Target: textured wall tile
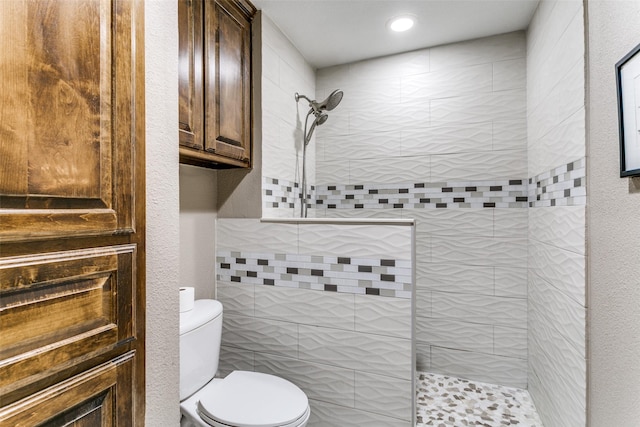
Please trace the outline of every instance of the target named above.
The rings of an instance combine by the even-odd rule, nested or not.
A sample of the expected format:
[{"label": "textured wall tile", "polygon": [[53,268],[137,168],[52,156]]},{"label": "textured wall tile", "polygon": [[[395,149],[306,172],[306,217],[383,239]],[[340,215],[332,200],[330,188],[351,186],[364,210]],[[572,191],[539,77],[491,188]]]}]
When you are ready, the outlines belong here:
[{"label": "textured wall tile", "polygon": [[302,389],[310,399],[354,407],[355,382],[354,377],[354,371],[326,365],[318,364],[287,357],[282,357],[264,353],[255,353],[255,371],[275,375],[286,379],[292,382]]},{"label": "textured wall tile", "polygon": [[[358,160],[365,156],[368,158],[376,158],[381,162],[389,156],[389,146],[400,147],[401,139],[399,132],[389,131],[384,132],[366,133],[329,137],[319,137],[318,142],[322,141],[323,147],[322,157],[317,158],[321,161],[330,161],[343,159]],[[347,183],[336,179],[332,183]]]},{"label": "textured wall tile", "polygon": [[350,184],[378,184],[402,182],[423,182],[429,180],[430,172],[430,167],[429,156],[424,156],[420,157],[388,157],[383,164],[377,159],[350,160],[349,165],[349,170],[350,174],[349,181]]},{"label": "textured wall tile", "polygon": [[490,94],[477,94],[467,95],[445,99],[435,99],[430,101],[431,111],[431,121],[439,123],[450,122],[473,123],[490,121],[497,117],[511,119],[518,119],[525,116],[526,112],[526,93],[522,90],[507,90],[509,91],[494,92]]},{"label": "textured wall tile", "polygon": [[477,64],[520,58],[525,57],[525,36],[524,32],[515,32],[506,34],[477,39],[464,42],[440,46],[430,49],[431,59],[431,71],[439,70],[445,68],[449,69],[466,65]]},{"label": "textured wall tile", "polygon": [[317,292],[301,289],[293,289],[268,286],[257,286],[255,292],[255,313],[256,317],[302,324],[322,326],[354,330],[354,294]]},{"label": "textured wall tile", "polygon": [[409,421],[411,421],[413,416],[412,412],[413,408],[414,393],[413,380],[407,380],[355,371],[355,407],[362,410]]},{"label": "textured wall tile", "polygon": [[499,91],[517,89],[526,89],[526,60],[524,57],[513,60],[501,61],[493,63],[493,91]]},{"label": "textured wall tile", "polygon": [[411,260],[411,227],[379,225],[360,225],[307,224],[300,225],[299,236],[299,253],[311,255],[332,255],[344,257],[381,258],[385,259],[391,257],[395,259]]},{"label": "textured wall tile", "polygon": [[501,118],[496,118],[493,122],[492,146],[493,150],[527,150],[527,121],[525,116],[517,119],[505,120]]},{"label": "textured wall tile", "polygon": [[[494,267],[477,266],[443,263],[419,263],[417,271],[417,288],[419,292],[422,289],[444,292],[477,294],[490,295],[494,295]],[[526,271],[525,273],[525,284],[526,282]]]},{"label": "textured wall tile", "polygon": [[319,211],[324,211],[324,217],[331,218],[369,218],[390,219],[403,218],[402,209],[368,209],[317,209]]},{"label": "textured wall tile", "polygon": [[[400,103],[401,97],[401,82],[400,77],[386,74],[380,74],[369,79],[355,79],[351,78],[340,85],[339,88],[345,95],[342,100],[339,107],[341,109],[354,110],[364,110],[371,106],[375,112],[377,106],[392,105],[396,105]],[[329,112],[330,117],[333,112]],[[339,87],[336,86],[333,90]]]},{"label": "textured wall tile", "polygon": [[550,283],[558,290],[571,298],[577,303],[585,305],[585,256],[577,253],[565,250],[532,240],[529,246],[529,269],[536,275]]},{"label": "textured wall tile", "polygon": [[[322,137],[349,135],[349,110],[338,108],[329,113],[329,118],[326,123],[316,128],[315,136]],[[302,134],[304,127],[304,121],[308,110],[308,106],[300,106],[298,115],[299,125],[298,131]],[[309,120],[309,128],[312,124],[313,116],[311,116]]]},{"label": "textured wall tile", "polygon": [[276,51],[267,43],[263,43],[262,48],[262,77],[271,80],[275,84],[279,84],[279,63],[280,65],[279,57]]},{"label": "textured wall tile", "polygon": [[420,317],[416,319],[416,339],[418,343],[469,351],[475,351],[492,354],[494,346],[493,326],[466,322],[454,319],[422,318]]},{"label": "textured wall tile", "polygon": [[494,348],[493,353],[497,355],[516,357],[523,359],[527,358],[527,328],[515,328],[500,326],[494,326]]},{"label": "textured wall tile", "polygon": [[359,295],[355,295],[355,330],[359,332],[372,333],[376,334],[394,336],[402,338],[411,339],[413,326],[412,321],[411,299],[382,297],[381,296]]},{"label": "textured wall tile", "polygon": [[528,236],[527,230],[528,218],[527,209],[494,209],[494,237],[521,238],[527,238]]},{"label": "textured wall tile", "polygon": [[329,161],[321,161],[317,162],[316,181],[316,185],[328,185],[335,184],[336,182],[345,183],[350,183],[349,174],[349,160],[345,159],[340,160],[334,159]]},{"label": "textured wall tile", "polygon": [[427,344],[422,344],[416,341],[416,365],[418,371],[422,371],[431,372],[431,346]]},{"label": "textured wall tile", "polygon": [[310,427],[361,427],[366,425],[368,427],[408,427],[412,426],[412,422],[395,418],[389,417],[374,413],[355,409],[314,400],[310,400],[311,410],[311,416],[307,425]]},{"label": "textured wall tile", "polygon": [[555,246],[563,249],[581,254],[585,254],[586,234],[585,220],[586,210],[585,206],[564,206],[551,209],[547,208],[534,208],[528,209],[529,219],[529,238],[547,244]]},{"label": "textured wall tile", "polygon": [[415,75],[404,77],[402,80],[402,100],[419,99],[423,100],[428,99],[443,98],[473,93],[484,93],[492,91],[492,63],[483,64],[464,67],[457,67],[450,69]]},{"label": "textured wall tile", "polygon": [[417,289],[416,292],[416,316],[421,317],[431,317],[431,290]]},{"label": "textured wall tile", "polygon": [[416,219],[416,230],[418,238],[425,234],[441,236],[477,236],[492,237],[494,233],[493,228],[493,209],[478,209],[471,208],[467,209],[407,209],[406,212]]},{"label": "textured wall tile", "polygon": [[527,269],[525,265],[518,267],[494,267],[495,287],[495,295],[499,296],[527,298]]},{"label": "textured wall tile", "polygon": [[432,292],[432,318],[455,320],[460,321],[527,328],[527,300],[525,299],[466,294],[454,294],[438,292]]},{"label": "textured wall tile", "polygon": [[493,180],[509,178],[517,178],[527,176],[527,170],[526,157],[523,152],[519,151],[506,150],[497,152],[476,152],[436,155],[431,155],[431,181],[437,182],[442,181],[460,180],[464,181],[479,180]]},{"label": "textured wall tile", "polygon": [[[439,154],[476,151],[492,151],[492,122],[457,124],[447,123],[443,124],[433,123],[428,127],[417,126],[401,129],[401,155],[406,156],[416,156],[428,154]],[[389,148],[387,145],[387,154]]]},{"label": "textured wall tile", "polygon": [[271,320],[233,315],[229,314],[224,316],[222,342],[225,345],[247,350],[254,351],[268,352],[278,354],[285,356],[296,356],[298,340],[298,325],[291,323],[280,322]]},{"label": "textured wall tile", "polygon": [[527,373],[526,360],[474,352],[461,351],[431,346],[431,372],[456,376],[467,379],[522,388],[527,388]]},{"label": "textured wall tile", "polygon": [[432,263],[458,263],[464,265],[509,266],[525,266],[527,261],[527,239],[521,239],[490,238],[474,237],[446,237],[434,236],[432,239]]},{"label": "textured wall tile", "polygon": [[[216,231],[217,235],[217,250],[223,250],[253,252],[266,252],[295,253],[297,249],[297,225],[293,224],[285,224],[263,223],[256,219],[225,219],[217,219]],[[260,235],[260,239],[255,237]]]},{"label": "textured wall tile", "polygon": [[575,351],[583,357],[586,357],[586,308],[573,300],[550,284],[534,274],[529,274],[529,312],[537,321],[554,328],[554,332],[564,340],[572,345]]},{"label": "textured wall tile", "polygon": [[220,351],[219,367],[216,376],[219,377],[225,377],[235,370],[254,371],[254,352],[233,347],[222,345]]},{"label": "textured wall tile", "polygon": [[351,81],[375,79],[382,75],[397,77],[423,73],[429,71],[429,49],[423,49],[410,52],[368,60],[356,62],[349,65],[349,70]]},{"label": "textured wall tile", "polygon": [[223,306],[224,314],[237,314],[247,316],[254,316],[254,285],[248,284],[244,285],[217,280],[216,285],[216,298]]},{"label": "textured wall tile", "polygon": [[[299,175],[300,171],[296,166],[302,162],[302,152],[292,144],[284,144],[282,139],[278,137],[278,144],[268,148],[265,147],[263,151],[263,176],[268,177],[273,177],[294,182],[301,180]],[[306,160],[311,164],[311,155]],[[308,179],[312,174],[308,174]]]},{"label": "textured wall tile", "polygon": [[367,372],[381,373],[398,378],[412,379],[411,340],[324,328],[300,325],[299,352],[299,359]]}]

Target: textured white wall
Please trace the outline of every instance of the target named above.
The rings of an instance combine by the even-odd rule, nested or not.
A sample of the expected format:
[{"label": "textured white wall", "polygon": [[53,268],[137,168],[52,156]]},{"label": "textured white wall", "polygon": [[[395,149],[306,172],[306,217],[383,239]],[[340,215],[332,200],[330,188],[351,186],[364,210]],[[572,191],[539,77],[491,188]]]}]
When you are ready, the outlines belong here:
[{"label": "textured white wall", "polygon": [[215,293],[215,266],[214,262],[215,246],[215,223],[217,216],[217,174],[215,170],[180,164],[180,286],[195,287],[195,299],[213,298]]},{"label": "textured white wall", "polygon": [[[526,200],[527,161],[526,152],[525,36],[522,31],[317,70],[316,95],[320,100],[337,88],[344,90],[344,99],[317,133],[317,193],[325,199],[316,208],[316,216],[343,217],[417,218],[416,237],[416,327],[418,369],[511,386],[526,387],[527,329],[527,202],[516,203],[516,192]],[[499,202],[493,207],[485,207],[484,202]],[[519,181],[521,185],[510,185],[511,180]],[[364,206],[355,209],[353,202]]]},{"label": "textured white wall", "polygon": [[179,318],[178,297],[179,275],[179,225],[178,126],[178,66],[177,1],[145,1],[146,135],[147,224],[146,256],[147,298],[146,325],[146,425],[152,427],[158,426],[179,425],[179,367],[178,330]]},{"label": "textured white wall", "polygon": [[583,181],[585,156],[584,55],[584,20],[582,0],[542,0],[527,32],[527,98],[528,162],[530,182],[529,236],[528,289],[528,380],[529,390],[545,426],[584,426],[586,410],[585,289],[585,190]]},{"label": "textured white wall", "polygon": [[640,209],[640,179],[619,179],[619,154],[616,88],[614,68],[615,63],[640,42],[640,2],[635,1],[588,1],[589,31],[589,148],[590,164],[588,177],[590,198],[588,216],[589,234],[589,302],[590,343],[589,348],[589,421],[591,426],[637,426],[640,416],[640,298],[640,224],[638,220]]},{"label": "textured white wall", "polygon": [[[266,15],[262,12],[262,113],[262,139],[263,159],[262,174],[264,179],[279,179],[279,185],[285,187],[296,182],[301,184],[304,119],[309,109],[307,101],[302,99],[297,104],[294,97],[296,92],[307,96],[312,99],[315,97],[315,71],[280,30]],[[297,206],[291,209],[286,202],[283,206],[279,198],[263,197],[263,217],[299,217],[299,199],[292,196],[295,191],[279,193],[280,187],[269,185],[264,188],[273,188],[274,195],[289,196],[289,200]],[[313,139],[307,148],[307,182],[310,186],[315,183],[315,158],[316,146]],[[279,206],[275,209],[269,201],[278,202]]]}]

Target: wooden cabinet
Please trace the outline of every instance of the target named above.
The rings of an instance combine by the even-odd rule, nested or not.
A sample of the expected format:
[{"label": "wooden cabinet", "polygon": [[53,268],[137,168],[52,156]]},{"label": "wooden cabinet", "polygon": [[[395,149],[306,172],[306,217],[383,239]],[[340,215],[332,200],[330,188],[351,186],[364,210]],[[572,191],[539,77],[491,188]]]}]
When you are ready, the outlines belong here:
[{"label": "wooden cabinet", "polygon": [[143,0],[99,0],[53,1],[12,0],[0,2],[0,253],[0,426],[65,425],[138,425],[144,424],[144,349],[145,273],[144,65]]},{"label": "wooden cabinet", "polygon": [[236,0],[179,0],[179,40],[180,60],[179,92],[180,104],[179,116],[180,138],[180,162],[214,168],[251,166],[251,21],[256,9],[249,2]]}]

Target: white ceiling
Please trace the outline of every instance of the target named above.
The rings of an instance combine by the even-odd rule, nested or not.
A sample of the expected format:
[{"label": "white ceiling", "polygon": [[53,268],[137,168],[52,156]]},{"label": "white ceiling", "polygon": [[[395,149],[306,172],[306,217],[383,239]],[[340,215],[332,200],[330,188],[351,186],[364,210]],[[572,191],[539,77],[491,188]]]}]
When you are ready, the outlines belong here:
[{"label": "white ceiling", "polygon": [[[525,29],[529,23],[539,0],[318,0],[253,0],[254,5],[265,13],[286,35],[312,66],[320,68],[439,45]],[[417,25],[406,33],[392,33],[385,27],[388,19],[403,13],[410,13],[418,17]]]}]

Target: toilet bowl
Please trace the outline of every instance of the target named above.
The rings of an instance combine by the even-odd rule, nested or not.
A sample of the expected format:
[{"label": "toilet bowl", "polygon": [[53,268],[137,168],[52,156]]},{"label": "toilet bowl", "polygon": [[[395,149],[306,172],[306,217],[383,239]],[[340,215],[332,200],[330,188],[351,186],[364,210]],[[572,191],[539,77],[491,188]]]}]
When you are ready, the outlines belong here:
[{"label": "toilet bowl", "polygon": [[282,378],[268,374],[244,371],[234,371],[222,379],[214,377],[218,367],[222,322],[222,305],[216,300],[198,300],[191,311],[180,313],[180,371],[181,427],[304,427],[309,419],[310,411],[307,397],[303,391],[294,384]]}]

